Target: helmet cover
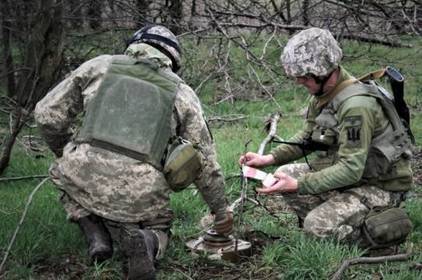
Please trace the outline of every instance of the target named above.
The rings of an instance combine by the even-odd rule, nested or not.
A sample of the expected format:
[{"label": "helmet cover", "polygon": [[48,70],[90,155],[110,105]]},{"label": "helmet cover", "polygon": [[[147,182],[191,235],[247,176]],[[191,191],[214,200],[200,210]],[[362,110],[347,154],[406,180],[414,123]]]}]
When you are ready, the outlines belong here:
[{"label": "helmet cover", "polygon": [[127,47],[131,44],[141,43],[145,43],[150,45],[156,48],[162,52],[169,57],[172,61],[172,67],[174,72],[177,72],[181,65],[181,51],[180,44],[175,35],[167,28],[161,25],[147,25],[134,33],[131,39],[127,43]]},{"label": "helmet cover", "polygon": [[340,63],[342,56],[342,51],[333,35],[328,30],[317,28],[309,28],[298,33],[291,38],[287,43],[280,58],[285,71],[288,76],[297,77],[312,74],[318,77],[324,77],[331,73]]}]

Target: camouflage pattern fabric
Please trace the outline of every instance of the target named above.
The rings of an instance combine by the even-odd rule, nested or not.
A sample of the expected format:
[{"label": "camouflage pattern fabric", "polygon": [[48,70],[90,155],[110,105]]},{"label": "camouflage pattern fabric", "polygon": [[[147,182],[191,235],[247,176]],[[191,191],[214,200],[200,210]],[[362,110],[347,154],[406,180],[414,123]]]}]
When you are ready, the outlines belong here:
[{"label": "camouflage pattern fabric", "polygon": [[[177,38],[170,30],[163,26],[155,25],[156,26],[149,27],[147,26],[135,32],[131,40],[133,42],[130,46],[134,46],[135,44],[144,42],[147,43],[151,43],[155,45],[158,45],[167,51],[172,57],[174,61],[173,62],[177,65],[173,65],[175,68],[175,70],[179,69],[181,65],[181,55],[178,49],[157,39],[158,38],[148,37],[144,35],[148,34],[160,36],[172,42],[180,48],[180,45]],[[128,49],[125,53],[128,54]]]},{"label": "camouflage pattern fabric", "polygon": [[[67,219],[68,219],[72,221],[76,221],[80,219],[81,218],[89,216],[91,214],[88,210],[84,208],[79,204],[75,201],[68,195],[65,192],[61,191],[60,201],[62,204],[67,214]],[[50,176],[52,178],[54,178],[54,173],[55,169],[51,167]],[[56,180],[56,185],[60,184],[59,177],[57,177],[53,180]]]},{"label": "camouflage pattern fabric", "polygon": [[328,30],[317,28],[310,28],[300,32],[292,37],[288,42],[284,49],[280,59],[285,71],[287,75],[293,77],[304,76],[310,74],[320,77],[326,76],[334,70],[338,65],[342,58],[342,51],[337,42]]},{"label": "camouflage pattern fabric", "polygon": [[[297,193],[289,194],[284,194],[282,197],[283,201],[289,205],[304,222],[303,227],[305,232],[321,238],[332,237],[340,241],[350,242],[361,241],[361,236],[360,229],[363,223],[365,217],[369,212],[370,208],[374,207],[397,206],[398,201],[392,192],[385,191],[373,186],[361,186],[356,188],[351,188],[344,191],[339,191],[335,190],[315,195],[302,195]],[[300,176],[310,171],[306,164],[288,164],[277,169],[293,177]]]},{"label": "camouflage pattern fabric", "polygon": [[[316,158],[309,163],[316,172],[308,173],[298,177],[299,194],[320,194],[340,188],[363,185],[372,185],[387,190],[397,190],[404,191],[412,188],[412,173],[409,160],[401,157],[398,162],[382,168],[389,168],[392,172],[383,178],[376,177],[370,178],[363,178],[364,172],[367,168],[367,160],[373,138],[384,132],[390,122],[375,98],[368,96],[355,96],[348,99],[340,106],[337,112],[330,111],[329,102],[323,102],[324,106],[319,107],[319,101],[332,93],[328,92],[320,97],[312,97],[308,107],[308,111],[303,130],[296,134],[289,142],[300,142],[311,135],[314,141],[319,141],[330,146],[329,152],[321,151],[316,152]],[[277,165],[282,165],[303,157],[303,151],[297,146],[282,144],[271,151]],[[340,66],[340,74],[336,87],[351,76]],[[334,125],[326,119],[331,114]],[[320,117],[324,111],[325,118]]]},{"label": "camouflage pattern fabric", "polygon": [[125,51],[125,55],[140,59],[146,57],[148,57],[148,59],[152,60],[156,63],[161,67],[171,67],[172,62],[170,58],[165,55],[157,49],[149,45],[142,43],[138,43],[140,44],[131,44]]},{"label": "camouflage pattern fabric", "polygon": [[[166,227],[173,214],[169,208],[169,199],[170,189],[163,174],[150,165],[125,156],[86,144],[78,145],[71,141],[64,143],[62,135],[74,135],[78,130],[78,116],[82,115],[88,103],[95,95],[112,58],[108,55],[102,55],[84,63],[51,91],[36,105],[35,118],[46,142],[60,154],[63,150],[63,156],[57,159],[50,169],[50,174],[57,187],[66,194],[62,199],[69,218],[76,220],[91,213],[112,221],[127,223],[147,222],[158,227],[154,220]],[[216,154],[212,138],[205,121],[199,100],[191,88],[182,83],[178,89],[171,124],[173,134],[180,136],[199,146],[205,164],[195,183],[213,212],[224,211],[226,204],[224,196],[224,179],[219,165],[216,160]],[[151,46],[144,44],[136,44],[130,47],[130,54],[139,59],[153,59],[169,72],[171,62],[165,55],[157,53]]]}]

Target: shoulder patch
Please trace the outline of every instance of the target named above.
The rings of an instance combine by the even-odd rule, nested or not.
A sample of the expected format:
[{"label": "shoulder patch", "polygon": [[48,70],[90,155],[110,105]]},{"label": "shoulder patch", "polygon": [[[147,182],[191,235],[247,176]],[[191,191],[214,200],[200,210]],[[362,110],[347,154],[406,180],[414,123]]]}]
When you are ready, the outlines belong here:
[{"label": "shoulder patch", "polygon": [[360,138],[360,134],[362,123],[362,117],[360,116],[348,116],[350,117],[345,117],[344,122],[344,128],[346,129],[347,133],[347,147],[354,148],[359,147],[361,143]]}]

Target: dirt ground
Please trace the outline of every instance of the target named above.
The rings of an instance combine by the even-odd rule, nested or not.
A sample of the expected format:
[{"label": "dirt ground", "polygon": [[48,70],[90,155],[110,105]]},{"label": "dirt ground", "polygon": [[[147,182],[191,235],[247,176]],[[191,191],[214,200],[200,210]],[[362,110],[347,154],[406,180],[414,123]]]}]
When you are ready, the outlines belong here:
[{"label": "dirt ground", "polygon": [[[157,269],[160,273],[158,279],[167,279],[164,275],[176,274],[187,279],[225,279],[229,280],[240,279],[250,279],[265,280],[277,278],[277,273],[273,271],[269,268],[263,269],[255,265],[265,245],[279,238],[270,236],[262,232],[252,231],[244,234],[243,239],[251,242],[252,246],[249,256],[244,256],[239,258],[236,263],[224,262],[215,262],[202,257],[195,258],[189,265],[183,264],[175,260],[168,260],[157,265]],[[84,279],[89,279],[88,275],[95,275],[96,279],[108,280],[116,279],[120,279],[120,275],[119,269],[100,269],[97,273],[93,272],[95,270],[92,265],[88,264],[86,259],[82,259],[74,255],[64,255],[47,259],[31,264],[36,275],[36,279],[50,280],[63,279],[75,280]]]}]

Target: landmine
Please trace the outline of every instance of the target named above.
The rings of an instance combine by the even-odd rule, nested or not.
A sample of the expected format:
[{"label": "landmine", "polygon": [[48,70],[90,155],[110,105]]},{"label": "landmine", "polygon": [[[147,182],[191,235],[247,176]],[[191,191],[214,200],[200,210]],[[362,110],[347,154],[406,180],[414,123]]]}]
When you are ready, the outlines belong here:
[{"label": "landmine", "polygon": [[[247,256],[251,254],[251,243],[240,239],[237,239],[232,236],[227,237],[219,235],[213,230],[208,230],[205,235],[193,240],[187,241],[186,246],[194,253],[206,253],[209,259],[222,259],[235,262],[242,256]],[[242,168],[242,172],[244,177],[262,181],[264,187],[269,187],[276,183],[277,179],[273,175],[251,167],[243,165]]]},{"label": "landmine", "polygon": [[200,254],[206,254],[209,259],[222,259],[233,262],[238,261],[241,256],[249,256],[251,253],[251,243],[240,239],[237,239],[232,236],[227,237],[219,235],[213,230],[208,230],[205,235],[193,240],[188,241],[186,245],[193,253]]}]

